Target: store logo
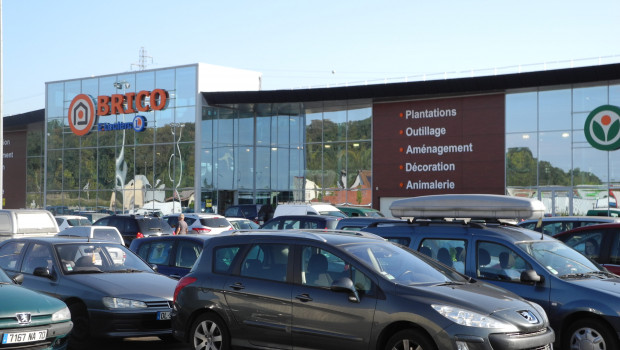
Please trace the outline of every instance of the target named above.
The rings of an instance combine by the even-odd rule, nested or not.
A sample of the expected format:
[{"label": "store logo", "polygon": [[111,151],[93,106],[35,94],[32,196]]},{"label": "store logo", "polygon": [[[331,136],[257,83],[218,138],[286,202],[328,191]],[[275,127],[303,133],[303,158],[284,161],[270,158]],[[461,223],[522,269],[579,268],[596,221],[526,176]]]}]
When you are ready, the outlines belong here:
[{"label": "store logo", "polygon": [[140,115],[138,115],[134,118],[133,123],[133,127],[136,132],[141,132],[145,130],[147,126],[147,121],[145,117]]},{"label": "store logo", "polygon": [[74,134],[81,136],[88,134],[97,123],[97,130],[101,131],[122,130],[133,129],[138,132],[144,131],[147,126],[147,119],[143,116],[138,116],[134,117],[133,122],[115,122],[117,123],[98,122],[99,117],[111,115],[130,114],[135,113],[157,111],[163,110],[167,107],[169,99],[169,95],[167,91],[162,89],[155,89],[152,91],[141,91],[137,93],[115,94],[108,96],[98,96],[96,100],[85,94],[79,94],[73,99],[69,108],[68,119],[69,125]]},{"label": "store logo", "polygon": [[609,105],[603,105],[593,110],[586,119],[584,130],[586,138],[593,147],[600,150],[607,150],[607,151],[620,149],[620,107]]},{"label": "store logo", "polygon": [[85,94],[80,94],[74,98],[69,107],[68,121],[70,127],[74,134],[81,136],[88,134],[96,123],[97,117],[93,99],[89,96]]}]

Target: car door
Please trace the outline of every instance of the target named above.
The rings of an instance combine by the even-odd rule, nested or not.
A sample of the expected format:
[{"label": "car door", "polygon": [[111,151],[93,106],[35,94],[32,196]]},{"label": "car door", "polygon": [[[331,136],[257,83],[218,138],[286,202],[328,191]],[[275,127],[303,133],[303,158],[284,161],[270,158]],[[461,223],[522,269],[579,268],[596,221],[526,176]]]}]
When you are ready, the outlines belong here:
[{"label": "car door", "polygon": [[[539,268],[538,265],[533,266],[521,251],[500,243],[481,240],[476,240],[474,249],[470,252],[471,260],[476,264],[468,264],[467,269],[467,274],[496,285],[512,292],[526,299],[537,303],[543,307],[548,314],[552,312],[550,303],[551,281],[547,272]],[[543,277],[544,281],[536,284],[521,282],[520,277],[521,272],[534,269],[539,275]],[[507,264],[505,257],[507,253],[509,258]]]},{"label": "car door", "polygon": [[[59,268],[54,257],[54,253],[50,245],[35,242],[31,242],[25,250],[23,260],[19,272],[23,274],[24,278],[22,285],[27,288],[45,293],[52,296],[57,297],[56,293],[58,276],[62,273]],[[35,275],[34,272],[36,268],[47,268],[50,273],[55,277],[51,278],[43,276]]]},{"label": "car door", "polygon": [[140,245],[139,249],[137,249],[137,254],[143,258],[148,263],[156,266],[159,273],[170,276],[174,275],[178,273],[177,269],[173,265],[172,253],[175,249],[175,240],[163,239],[155,241],[155,240],[146,242]]},{"label": "car door", "polygon": [[290,244],[276,243],[255,243],[249,247],[242,259],[236,274],[228,278],[224,286],[226,302],[236,322],[239,326],[239,333],[254,346],[284,349],[291,349],[291,285],[288,280],[289,254],[291,248]]},{"label": "car door", "polygon": [[203,247],[201,242],[190,240],[178,240],[174,250],[174,257],[173,272],[170,276],[178,279],[186,275],[190,270],[200,255]]},{"label": "car door", "polygon": [[[292,315],[293,348],[333,350],[339,349],[368,348],[375,308],[377,300],[376,295],[376,285],[362,272],[345,260],[334,254],[317,246],[305,245],[297,248],[295,275],[297,283],[293,286]],[[359,302],[350,299],[349,293],[332,291],[330,287],[332,282],[340,277],[348,277],[352,279],[360,296]]]}]

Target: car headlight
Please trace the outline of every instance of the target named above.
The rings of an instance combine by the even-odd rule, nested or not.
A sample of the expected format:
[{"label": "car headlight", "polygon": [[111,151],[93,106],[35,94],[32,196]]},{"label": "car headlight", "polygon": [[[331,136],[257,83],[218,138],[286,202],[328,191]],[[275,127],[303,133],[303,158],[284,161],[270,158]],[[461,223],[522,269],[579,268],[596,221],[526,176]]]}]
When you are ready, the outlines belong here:
[{"label": "car headlight", "polygon": [[432,304],[432,308],[440,314],[455,323],[465,326],[483,328],[511,328],[517,330],[516,326],[496,319],[492,317],[483,315],[469,310],[445,305]]},{"label": "car headlight", "polygon": [[126,309],[141,308],[145,308],[148,306],[144,302],[140,301],[133,300],[121,298],[111,297],[104,297],[103,302],[105,306],[111,309]]},{"label": "car headlight", "polygon": [[52,314],[52,320],[53,322],[70,320],[71,319],[71,315],[70,310],[66,307]]}]

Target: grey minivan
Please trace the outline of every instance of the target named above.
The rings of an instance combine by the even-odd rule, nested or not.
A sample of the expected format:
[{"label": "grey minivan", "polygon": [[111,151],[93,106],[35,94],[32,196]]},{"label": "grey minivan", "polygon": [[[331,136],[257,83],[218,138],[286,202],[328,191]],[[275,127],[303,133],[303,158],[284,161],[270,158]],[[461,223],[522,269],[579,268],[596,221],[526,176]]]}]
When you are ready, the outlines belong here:
[{"label": "grey minivan", "polygon": [[214,236],[205,242],[203,252],[189,273],[179,281],[175,290],[172,317],[173,334],[180,340],[190,343],[193,349],[270,348],[289,349],[294,348],[330,350],[363,349],[401,350],[474,349],[551,349],[554,333],[542,308],[498,287],[461,275],[423,255],[375,236],[352,231],[304,230],[274,231],[256,230]]}]

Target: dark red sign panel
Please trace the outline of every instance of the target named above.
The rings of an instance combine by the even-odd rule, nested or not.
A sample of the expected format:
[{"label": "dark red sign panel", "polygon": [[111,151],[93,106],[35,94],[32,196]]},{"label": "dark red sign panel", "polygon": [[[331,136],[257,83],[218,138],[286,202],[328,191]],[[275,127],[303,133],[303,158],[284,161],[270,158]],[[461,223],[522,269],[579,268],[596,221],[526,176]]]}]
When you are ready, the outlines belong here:
[{"label": "dark red sign panel", "polygon": [[503,94],[443,99],[386,103],[375,103],[373,107],[373,202],[379,204],[382,197],[409,197],[436,194],[477,193],[504,194],[505,172],[504,158],[505,150],[505,99]]}]

